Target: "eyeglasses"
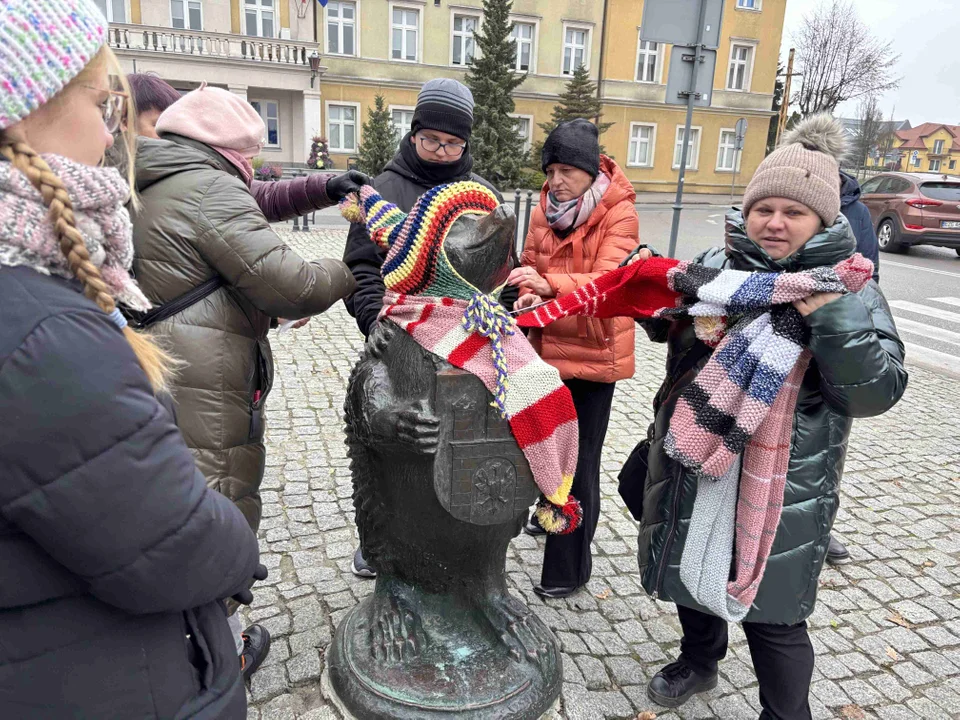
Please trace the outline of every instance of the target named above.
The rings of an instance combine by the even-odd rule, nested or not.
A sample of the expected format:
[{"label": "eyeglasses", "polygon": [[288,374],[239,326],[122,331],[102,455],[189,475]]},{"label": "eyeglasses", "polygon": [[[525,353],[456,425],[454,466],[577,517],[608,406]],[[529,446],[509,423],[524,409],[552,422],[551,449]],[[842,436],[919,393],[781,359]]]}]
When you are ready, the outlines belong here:
[{"label": "eyeglasses", "polygon": [[107,98],[100,105],[103,121],[108,132],[112,134],[117,132],[126,116],[127,101],[129,97],[127,93],[111,89],[109,90],[92,86],[83,86],[99,93],[108,92]]},{"label": "eyeglasses", "polygon": [[437,152],[442,148],[447,156],[454,157],[461,157],[466,148],[466,144],[444,143],[432,138],[420,135],[418,136],[421,147],[428,152]]}]

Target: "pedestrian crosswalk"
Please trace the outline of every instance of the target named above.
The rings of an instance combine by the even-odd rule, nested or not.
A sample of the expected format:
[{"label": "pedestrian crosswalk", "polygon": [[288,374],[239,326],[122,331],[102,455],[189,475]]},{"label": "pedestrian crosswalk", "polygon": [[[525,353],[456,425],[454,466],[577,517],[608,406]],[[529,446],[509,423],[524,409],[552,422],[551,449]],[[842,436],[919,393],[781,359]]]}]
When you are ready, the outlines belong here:
[{"label": "pedestrian crosswalk", "polygon": [[894,300],[889,303],[893,311],[898,330],[905,345],[909,361],[960,376],[960,297],[933,297],[920,302]]}]

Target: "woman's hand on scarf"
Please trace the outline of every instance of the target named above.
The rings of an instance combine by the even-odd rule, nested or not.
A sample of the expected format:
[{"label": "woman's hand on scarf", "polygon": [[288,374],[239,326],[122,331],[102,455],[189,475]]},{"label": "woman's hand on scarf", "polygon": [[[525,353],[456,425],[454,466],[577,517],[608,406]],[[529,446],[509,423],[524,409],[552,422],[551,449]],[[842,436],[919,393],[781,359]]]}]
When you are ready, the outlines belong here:
[{"label": "woman's hand on scarf", "polygon": [[372,179],[368,176],[356,170],[350,170],[344,173],[330,177],[326,184],[326,192],[328,197],[334,202],[338,202],[344,198],[347,194],[359,192],[362,185],[372,184]]},{"label": "woman's hand on scarf", "polygon": [[630,258],[627,264],[629,265],[634,263],[640,260],[647,260],[653,257],[653,252],[649,248],[643,247],[638,250],[635,255]]},{"label": "woman's hand on scarf", "polygon": [[816,293],[806,298],[794,301],[793,305],[803,317],[806,317],[822,307],[842,297],[841,293]]},{"label": "woman's hand on scarf", "polygon": [[520,297],[519,297],[514,306],[514,310],[521,310],[543,302],[542,298],[538,295],[533,293],[529,293]]},{"label": "woman's hand on scarf", "polygon": [[523,266],[514,269],[511,273],[507,280],[507,284],[512,285],[518,285],[522,288],[542,297],[552,297],[553,291],[548,282],[531,267],[527,266]]}]

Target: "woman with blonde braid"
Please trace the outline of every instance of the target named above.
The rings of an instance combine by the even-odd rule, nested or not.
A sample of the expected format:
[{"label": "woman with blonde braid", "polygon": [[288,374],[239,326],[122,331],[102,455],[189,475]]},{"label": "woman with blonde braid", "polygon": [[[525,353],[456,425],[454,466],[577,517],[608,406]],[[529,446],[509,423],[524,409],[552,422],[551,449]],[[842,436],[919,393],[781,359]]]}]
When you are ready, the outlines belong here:
[{"label": "woman with blonde braid", "polygon": [[0,325],[0,466],[0,718],[246,718],[245,696],[221,597],[248,601],[253,578],[262,576],[256,541],[241,513],[224,497],[208,489],[170,415],[154,396],[168,376],[170,359],[147,338],[133,333],[116,309],[117,301],[146,309],[146,300],[127,272],[132,260],[127,185],[116,171],[97,167],[122,115],[125,94],[111,86],[110,73],[120,75],[115,58],[104,45],[107,23],[92,0],[4,0],[0,5]]}]

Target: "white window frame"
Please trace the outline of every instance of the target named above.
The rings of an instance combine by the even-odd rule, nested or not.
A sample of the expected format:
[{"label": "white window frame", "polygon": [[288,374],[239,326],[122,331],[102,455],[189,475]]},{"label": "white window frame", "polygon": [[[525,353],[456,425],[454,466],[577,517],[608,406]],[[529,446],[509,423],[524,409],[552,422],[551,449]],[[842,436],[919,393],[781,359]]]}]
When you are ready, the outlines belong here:
[{"label": "white window frame", "polygon": [[[388,3],[389,61],[411,64],[420,63],[423,56],[423,22],[424,7],[418,4],[407,3],[403,2],[392,2]],[[417,34],[416,45],[417,43],[415,59],[412,60],[404,58],[394,58],[393,53],[395,49],[393,44],[394,26],[393,16],[395,10],[401,10],[411,12],[415,12],[417,16],[417,25],[416,30]],[[410,28],[407,26],[402,26],[405,30],[403,37]]]},{"label": "white window frame", "polygon": [[663,71],[664,43],[652,43],[657,45],[656,55],[657,57],[654,72],[655,77],[654,80],[645,80],[640,78],[640,58],[641,54],[649,55],[650,51],[643,48],[643,44],[651,44],[643,41],[640,36],[640,30],[638,27],[637,44],[637,55],[635,65],[635,80],[640,83],[647,84],[662,84]]},{"label": "white window frame", "polygon": [[[702,144],[702,126],[691,126],[691,133],[694,134],[692,154],[688,153],[688,160],[687,171],[697,171],[699,167],[700,152]],[[673,148],[672,169],[676,170],[680,170],[680,161],[677,155],[677,150],[682,144],[683,134],[685,126],[681,124],[676,126],[675,142]]]},{"label": "white window frame", "polygon": [[742,3],[749,1],[747,0],[737,0],[736,2],[735,9],[744,11],[753,12],[760,12],[762,9],[762,4],[763,0],[752,0],[754,6],[750,7]]},{"label": "white window frame", "polygon": [[529,132],[526,136],[522,136],[524,140],[524,151],[529,152],[532,146],[534,122],[534,114],[529,114],[515,113],[510,115],[510,117],[519,120],[527,120],[529,123]]},{"label": "white window frame", "polygon": [[[247,99],[251,104],[254,102],[259,103],[259,114],[264,124],[264,149],[281,149],[282,141],[282,130],[280,106],[280,101],[274,99],[256,98]],[[270,118],[269,109],[270,104],[276,105],[277,139],[277,143],[269,143],[269,138],[268,119]]]},{"label": "white window frame", "polygon": [[[473,63],[468,63],[454,64],[454,43],[458,37],[465,41],[468,36],[473,39],[474,51],[473,56],[474,62],[479,56],[479,48],[476,42],[476,34],[481,30],[482,16],[480,12],[469,11],[459,8],[452,8],[450,14],[450,53],[448,64],[452,67],[463,68],[467,68],[471,67]],[[473,33],[468,34],[462,31],[455,31],[455,21],[457,17],[468,18],[474,18],[477,24],[476,29]]]},{"label": "white window frame", "polygon": [[[354,35],[354,54],[348,54],[341,52],[331,52],[329,45],[329,24],[330,20],[329,16],[330,2],[324,9],[323,22],[324,44],[324,53],[340,57],[360,57],[360,36],[361,0],[331,0],[340,4],[347,2],[354,5],[354,17],[353,21]],[[337,23],[339,27],[338,36],[339,44],[342,49],[343,45],[343,22],[342,18],[338,18]]]},{"label": "white window frame", "polygon": [[[273,24],[274,34],[270,36],[263,35],[263,19],[262,15],[265,8],[260,0],[255,3],[250,3],[246,0],[241,0],[241,11],[242,35],[249,37],[269,38],[274,39],[279,37],[280,27],[280,15],[277,0],[272,0],[272,8]],[[256,8],[257,14],[258,34],[254,36],[247,34],[247,11],[251,8]]]},{"label": "white window frame", "polygon": [[568,30],[581,31],[586,33],[584,48],[584,59],[583,66],[588,72],[590,69],[590,62],[592,50],[592,46],[593,26],[588,24],[564,21],[562,25],[561,51],[560,60],[560,76],[571,77],[576,69],[573,64],[573,54],[571,54],[571,65],[570,72],[565,72],[564,67],[566,56],[567,43],[566,36]]},{"label": "white window frame", "polygon": [[114,17],[112,0],[105,0],[106,18],[109,23],[129,23],[131,19],[131,13],[130,0],[124,0],[124,12],[125,16],[123,20],[118,20]]},{"label": "white window frame", "polygon": [[[640,168],[654,168],[657,134],[658,127],[657,123],[641,122],[631,122],[628,136],[627,161],[627,167]],[[635,161],[635,155],[632,151],[632,147],[634,143],[634,129],[641,127],[651,128],[649,143],[648,161],[645,163]]]},{"label": "white window frame", "polygon": [[[753,67],[757,60],[757,42],[753,40],[730,39],[730,56],[727,62],[726,90],[730,92],[741,92],[748,93],[753,83]],[[730,83],[730,72],[733,68],[734,61],[738,64],[744,62],[743,75],[743,88],[735,88]],[[750,56],[744,61],[733,58],[737,48],[747,48],[750,52]]]},{"label": "white window frame", "polygon": [[[388,107],[391,117],[391,124],[393,124],[393,113],[395,112],[413,113],[415,110],[415,106],[388,105]],[[402,129],[394,125],[398,132],[398,146],[399,148],[399,143],[408,132],[410,132],[411,126],[409,125]]]},{"label": "white window frame", "polygon": [[942,155],[945,144],[945,140],[939,139],[934,141],[933,149],[931,154],[938,155]]},{"label": "white window frame", "polygon": [[[355,109],[355,118],[354,122],[355,130],[355,146],[352,148],[334,148],[331,144],[328,149],[332,153],[345,154],[356,153],[362,142],[360,135],[362,127],[361,116],[361,104],[358,102],[342,101],[327,101],[325,105],[325,122],[326,136],[329,143],[333,134],[330,132],[331,124],[331,107],[351,107]],[[341,130],[341,140],[343,135]],[[340,123],[341,127],[344,123]]]},{"label": "white window frame", "polygon": [[[176,29],[185,31],[202,32],[204,25],[203,3],[202,0],[169,0],[170,16],[170,27]],[[184,16],[185,28],[175,28],[173,14],[173,2],[181,2],[184,7]],[[189,5],[192,3],[199,5],[200,13],[200,28],[195,28],[189,27]]]},{"label": "white window frame", "polygon": [[[718,137],[718,148],[717,155],[716,172],[727,173],[739,172],[742,158],[742,150],[737,151],[737,134],[735,128],[721,128]],[[728,167],[722,166],[721,161],[725,149],[732,149],[733,153],[734,163],[734,167]],[[733,137],[733,146],[723,145],[722,141],[725,133],[730,133]]]},{"label": "white window frame", "polygon": [[[933,158],[928,162],[930,163],[929,172],[934,172],[938,173],[941,172],[942,162],[941,158]],[[936,165],[936,167],[933,166]]]},{"label": "white window frame", "polygon": [[[540,24],[538,18],[524,17],[511,15],[509,19],[515,25],[527,25],[532,26],[533,30],[530,42],[530,66],[528,70],[521,70],[517,67],[520,56],[518,52],[514,64],[514,72],[521,73],[536,74],[537,70],[537,55]],[[513,39],[512,34],[513,30],[511,30],[511,38]],[[516,38],[514,42],[516,45]]]},{"label": "white window frame", "polygon": [[921,165],[922,160],[920,155],[915,156],[917,157],[912,157],[912,165],[915,167],[919,168]]}]

